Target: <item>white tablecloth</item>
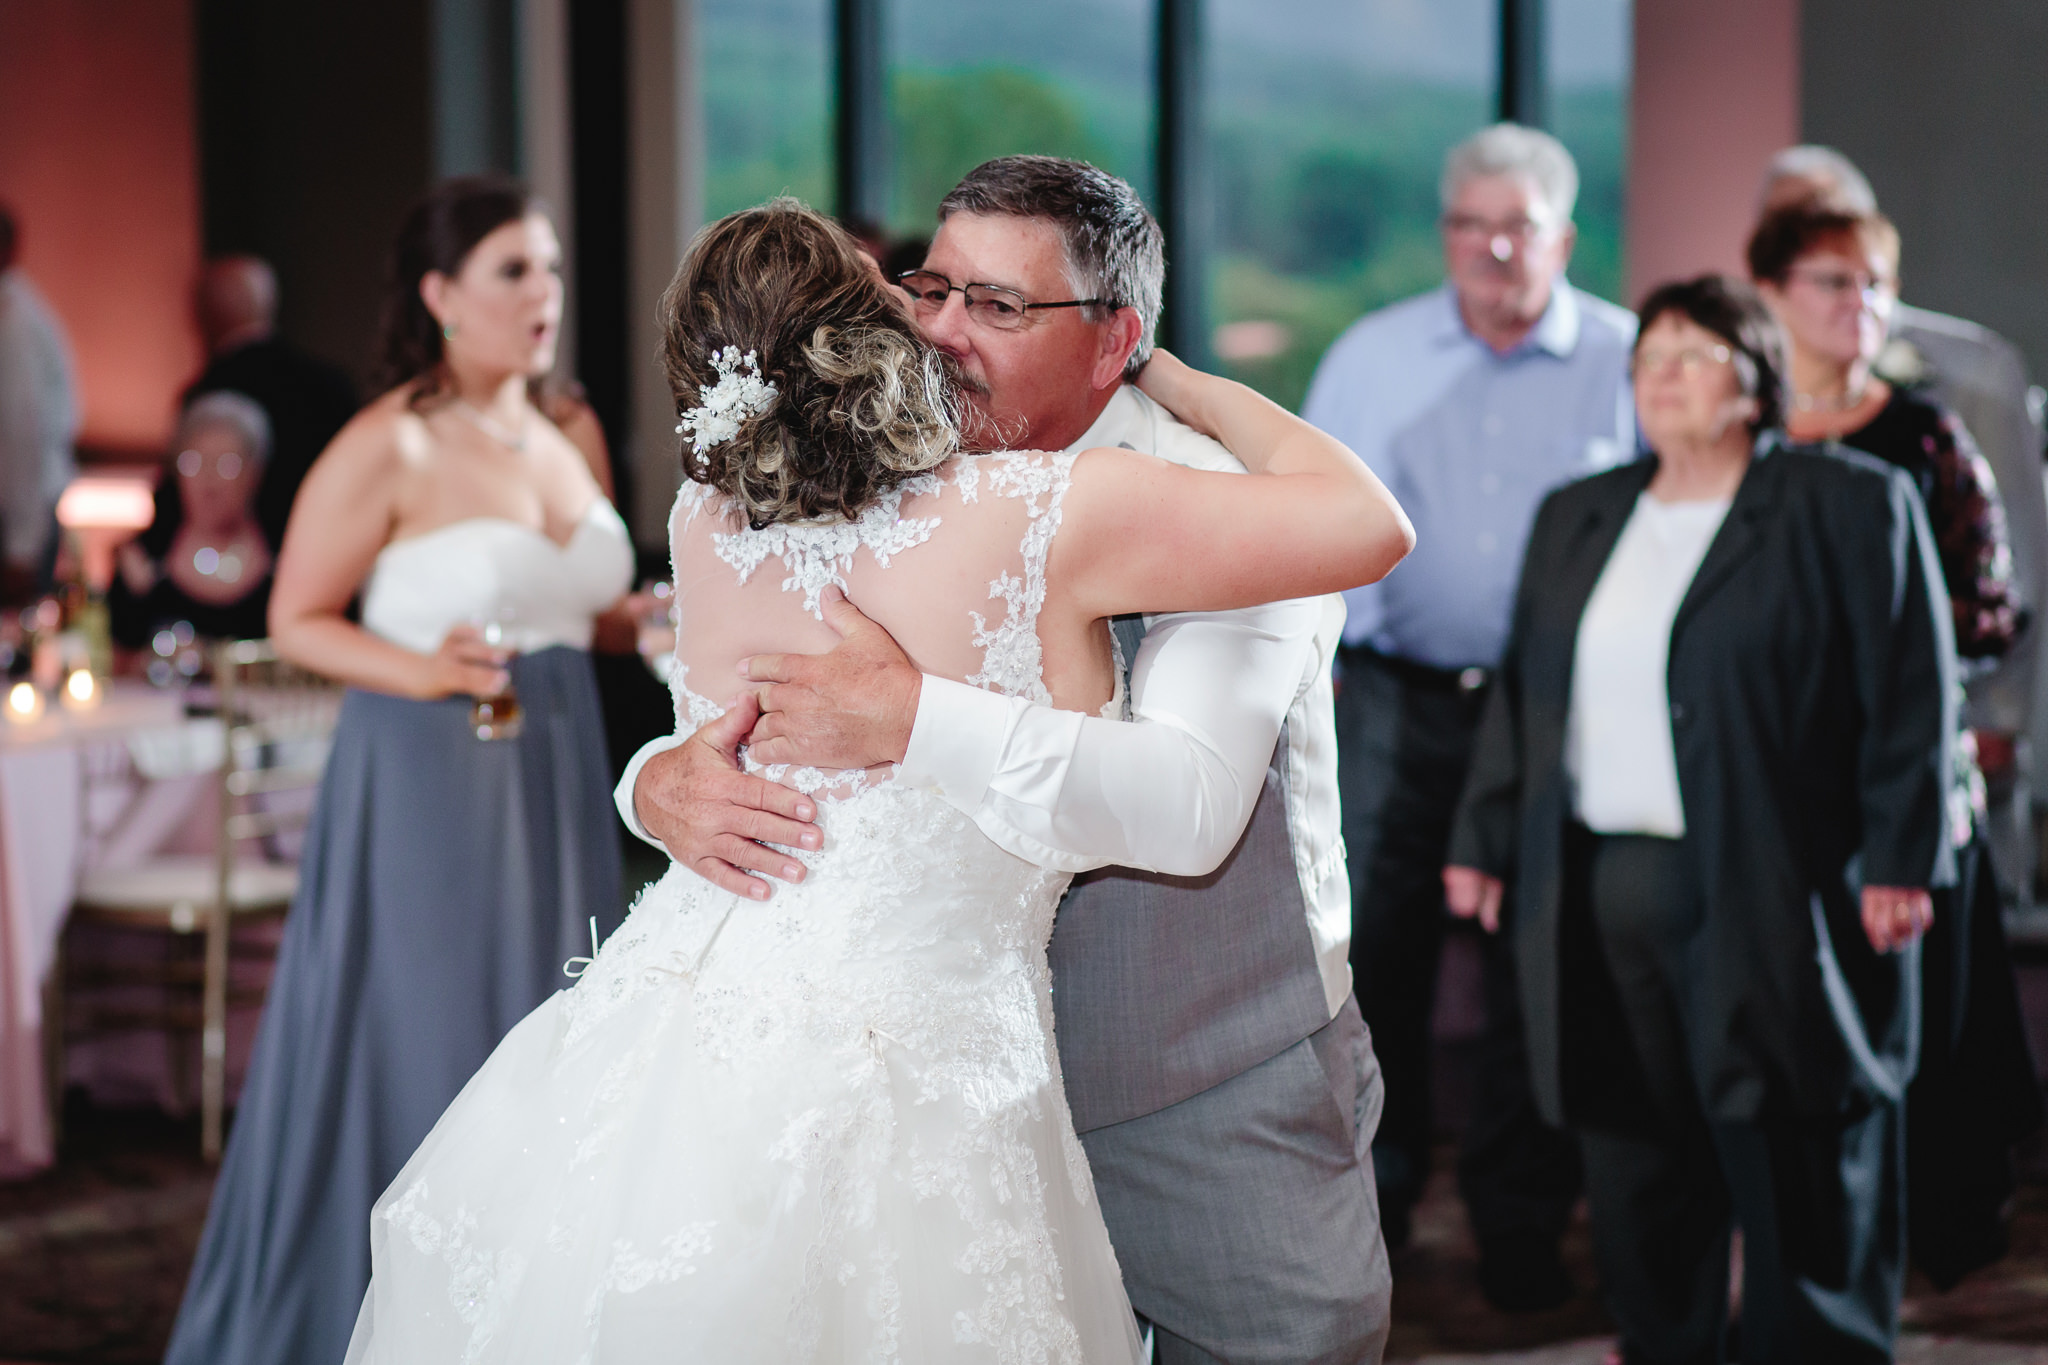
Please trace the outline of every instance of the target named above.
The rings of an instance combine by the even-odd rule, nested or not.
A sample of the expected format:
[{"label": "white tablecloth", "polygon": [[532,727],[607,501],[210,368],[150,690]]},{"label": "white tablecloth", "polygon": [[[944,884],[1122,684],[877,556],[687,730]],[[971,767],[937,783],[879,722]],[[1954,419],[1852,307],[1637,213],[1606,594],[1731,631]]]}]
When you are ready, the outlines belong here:
[{"label": "white tablecloth", "polygon": [[124,746],[133,737],[174,733],[188,726],[178,694],[116,683],[96,708],[75,713],[53,705],[35,722],[0,721],[0,1178],[23,1175],[51,1164],[54,1156],[44,1065],[43,989],[76,888],[85,836],[84,811],[85,754],[98,745]]}]

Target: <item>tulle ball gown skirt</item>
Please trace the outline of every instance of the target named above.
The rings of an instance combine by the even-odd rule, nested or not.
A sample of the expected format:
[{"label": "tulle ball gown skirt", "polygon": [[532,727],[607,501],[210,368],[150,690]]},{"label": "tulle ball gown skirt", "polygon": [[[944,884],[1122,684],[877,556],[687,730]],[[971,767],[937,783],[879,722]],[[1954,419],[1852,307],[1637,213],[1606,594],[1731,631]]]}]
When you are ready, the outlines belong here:
[{"label": "tulle ball gown skirt", "polygon": [[883,1365],[1126,1365],[1137,1358],[1134,1322],[1060,1089],[1043,948],[1063,881],[1001,853],[935,797],[886,786],[822,810],[826,849],[806,856],[812,875],[765,903],[738,900],[677,867],[651,888],[576,987],[549,1000],[507,1038],[380,1201],[372,1221],[375,1274],[348,1357],[350,1365],[487,1362],[503,1365]]},{"label": "tulle ball gown skirt", "polygon": [[370,1274],[370,1209],[458,1092],[517,1022],[565,984],[564,961],[590,952],[591,917],[608,933],[619,919],[621,873],[603,730],[590,661],[582,651],[554,647],[513,661],[513,679],[527,715],[519,738],[480,742],[468,728],[468,699],[423,702],[352,690],[346,697],[238,1112],[165,1365],[340,1365]]}]

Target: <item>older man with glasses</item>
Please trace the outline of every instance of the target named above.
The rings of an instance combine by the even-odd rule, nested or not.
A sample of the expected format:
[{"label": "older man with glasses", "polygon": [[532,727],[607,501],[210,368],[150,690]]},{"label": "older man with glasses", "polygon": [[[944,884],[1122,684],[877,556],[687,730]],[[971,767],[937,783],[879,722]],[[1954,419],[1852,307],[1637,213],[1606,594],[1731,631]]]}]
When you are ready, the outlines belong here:
[{"label": "older man with glasses", "polygon": [[[1387,1241],[1399,1247],[1428,1174],[1433,1133],[1431,1019],[1447,916],[1442,877],[1449,832],[1491,672],[1502,652],[1522,555],[1537,504],[1554,487],[1634,455],[1635,432],[1625,371],[1635,328],[1631,314],[1573,288],[1563,276],[1574,242],[1575,164],[1563,146],[1543,132],[1505,123],[1485,128],[1449,152],[1440,185],[1446,286],[1367,315],[1335,342],[1319,367],[1302,413],[1359,453],[1395,492],[1418,526],[1418,549],[1381,584],[1349,593],[1337,708],[1345,827],[1353,889],[1352,957],[1359,1001],[1383,1064],[1388,1102],[1373,1153]],[[1557,1247],[1579,1187],[1576,1153],[1568,1137],[1543,1125],[1530,1101],[1514,981],[1501,946],[1482,946],[1487,1018],[1459,1177],[1481,1250],[1481,1287],[1495,1306],[1526,1311],[1556,1305],[1574,1292]]]}]

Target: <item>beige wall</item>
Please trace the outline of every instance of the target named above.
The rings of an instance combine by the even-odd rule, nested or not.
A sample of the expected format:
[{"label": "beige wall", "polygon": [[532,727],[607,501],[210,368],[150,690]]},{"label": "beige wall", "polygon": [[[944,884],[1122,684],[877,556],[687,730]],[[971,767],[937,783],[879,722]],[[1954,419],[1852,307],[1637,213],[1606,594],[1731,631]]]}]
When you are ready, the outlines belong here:
[{"label": "beige wall", "polygon": [[1760,173],[1770,154],[1801,139],[1800,0],[1636,0],[1634,23],[1635,61],[1632,90],[1627,226],[1631,301],[1659,283],[1713,269],[1739,272]]}]

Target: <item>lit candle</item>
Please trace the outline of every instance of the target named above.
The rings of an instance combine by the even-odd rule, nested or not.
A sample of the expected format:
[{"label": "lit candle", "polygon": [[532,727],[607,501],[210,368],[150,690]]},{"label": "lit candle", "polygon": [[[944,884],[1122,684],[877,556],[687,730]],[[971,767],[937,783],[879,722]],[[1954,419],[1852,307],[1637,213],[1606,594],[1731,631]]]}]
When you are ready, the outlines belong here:
[{"label": "lit candle", "polygon": [[99,704],[100,694],[96,679],[89,669],[79,667],[70,673],[63,688],[62,700],[67,708],[75,710],[91,709]]},{"label": "lit candle", "polygon": [[14,684],[7,693],[6,712],[11,721],[26,723],[39,718],[43,710],[44,702],[41,692],[30,682],[22,681]]}]

